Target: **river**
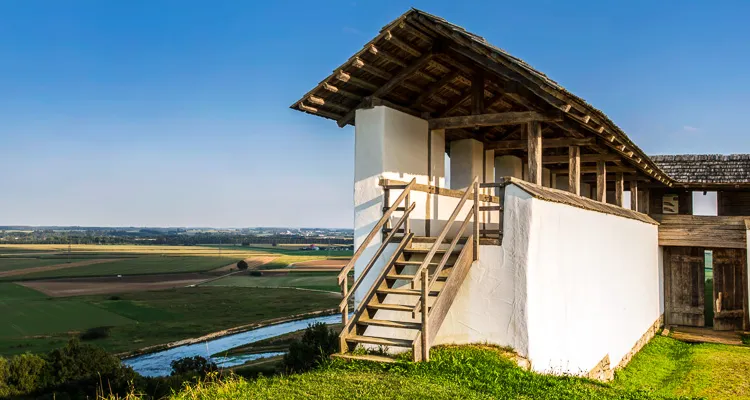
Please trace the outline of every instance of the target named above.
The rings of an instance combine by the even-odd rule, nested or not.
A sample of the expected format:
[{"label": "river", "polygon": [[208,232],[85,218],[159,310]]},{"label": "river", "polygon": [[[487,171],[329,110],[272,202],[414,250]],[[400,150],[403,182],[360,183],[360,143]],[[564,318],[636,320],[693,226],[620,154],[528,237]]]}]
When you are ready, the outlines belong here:
[{"label": "river", "polygon": [[[229,350],[236,347],[306,328],[310,324],[321,322],[328,324],[333,324],[341,322],[341,314],[329,315],[331,316],[316,317],[281,323],[221,337],[204,342],[180,346],[157,352],[141,355],[123,360],[124,364],[131,367],[140,374],[147,377],[168,376],[171,372],[171,362],[186,357],[201,356],[207,358],[214,354]],[[212,360],[220,367],[230,367],[240,365],[252,360],[280,355],[284,352],[271,352],[248,355],[236,355],[225,357],[213,357]]]}]

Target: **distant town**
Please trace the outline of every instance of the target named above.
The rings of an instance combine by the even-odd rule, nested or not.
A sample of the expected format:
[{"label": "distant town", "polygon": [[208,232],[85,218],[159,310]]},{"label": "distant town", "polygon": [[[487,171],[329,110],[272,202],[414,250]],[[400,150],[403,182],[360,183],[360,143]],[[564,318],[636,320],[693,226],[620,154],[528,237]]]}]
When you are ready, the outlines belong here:
[{"label": "distant town", "polygon": [[141,244],[166,245],[189,245],[208,244],[225,245],[272,244],[329,245],[339,247],[347,247],[353,245],[353,230],[333,228],[297,228],[275,227],[233,228],[190,227],[93,227],[71,226],[0,226],[0,243],[7,244]]}]

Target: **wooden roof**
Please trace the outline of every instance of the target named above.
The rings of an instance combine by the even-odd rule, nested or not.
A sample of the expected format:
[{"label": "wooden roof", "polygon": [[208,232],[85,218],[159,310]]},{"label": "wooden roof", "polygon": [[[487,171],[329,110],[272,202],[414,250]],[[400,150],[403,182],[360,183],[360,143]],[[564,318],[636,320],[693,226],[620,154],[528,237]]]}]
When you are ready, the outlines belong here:
[{"label": "wooden roof", "polygon": [[[487,113],[527,112],[532,111],[557,116],[544,125],[544,139],[587,139],[582,156],[610,153],[619,157],[612,162],[617,166],[612,172],[632,172],[669,186],[674,182],[604,114],[522,60],[488,43],[485,39],[443,19],[416,9],[411,9],[384,27],[375,38],[292,105],[293,109],[334,120],[341,126],[354,123],[355,109],[384,105],[427,119],[472,115],[477,97]],[[453,129],[446,131],[446,141],[467,138],[474,138],[490,145],[504,141],[521,139],[523,124],[477,128]],[[484,90],[483,96],[472,96],[472,81],[480,74]],[[557,156],[563,166],[564,148],[545,148],[545,156]],[[520,149],[503,148],[502,151],[512,152]]]},{"label": "wooden roof", "polygon": [[750,185],[750,154],[740,154],[726,155],[708,154],[706,155],[656,155],[650,157],[663,171],[677,181],[682,186],[700,187],[723,186],[745,186]]}]

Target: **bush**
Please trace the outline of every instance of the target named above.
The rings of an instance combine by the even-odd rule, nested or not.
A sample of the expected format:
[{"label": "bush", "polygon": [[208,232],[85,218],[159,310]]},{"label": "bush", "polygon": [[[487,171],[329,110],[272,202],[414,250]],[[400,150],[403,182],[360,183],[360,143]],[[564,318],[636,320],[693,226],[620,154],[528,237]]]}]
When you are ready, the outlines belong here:
[{"label": "bush", "polygon": [[289,351],[284,357],[283,362],[283,366],[287,372],[302,372],[310,370],[320,364],[321,361],[328,359],[329,356],[337,351],[338,345],[338,335],[324,323],[319,322],[307,327],[301,339],[293,341],[289,347]]},{"label": "bush", "polygon": [[81,341],[86,341],[101,339],[106,338],[110,336],[111,327],[107,326],[103,326],[101,327],[97,327],[91,328],[79,335]]},{"label": "bush", "polygon": [[36,355],[28,354],[24,354],[5,359],[0,359],[0,398],[13,397],[33,392],[39,388],[42,383],[42,372],[45,366],[45,360]]},{"label": "bush", "polygon": [[240,260],[237,264],[237,268],[242,271],[247,270],[249,267],[248,263],[243,259],[244,260]]},{"label": "bush", "polygon": [[253,270],[255,271],[250,271],[249,275],[251,276],[258,277],[262,276],[262,272]]},{"label": "bush", "polygon": [[192,375],[205,376],[209,373],[219,371],[215,363],[201,356],[195,356],[193,357],[188,357],[177,360],[171,361],[172,376],[183,375]]},{"label": "bush", "polygon": [[113,301],[117,301],[121,300],[121,297],[116,295],[115,295],[108,297],[108,300]]}]

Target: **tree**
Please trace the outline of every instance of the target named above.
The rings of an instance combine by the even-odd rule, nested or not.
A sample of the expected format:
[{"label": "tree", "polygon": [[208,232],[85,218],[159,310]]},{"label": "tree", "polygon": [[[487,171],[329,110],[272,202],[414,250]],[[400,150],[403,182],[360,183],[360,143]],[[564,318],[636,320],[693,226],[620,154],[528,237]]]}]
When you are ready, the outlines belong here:
[{"label": "tree", "polygon": [[214,372],[218,370],[217,365],[213,362],[201,356],[196,356],[192,357],[188,357],[172,361],[171,366],[172,369],[171,376],[184,375],[195,375],[204,376],[211,372]]},{"label": "tree", "polygon": [[237,264],[237,268],[241,271],[247,270],[249,267],[248,263],[243,259],[244,260],[240,260]]},{"label": "tree", "polygon": [[300,340],[295,340],[290,344],[289,351],[284,357],[283,362],[284,368],[289,372],[303,372],[311,369],[317,366],[322,360],[326,359],[337,350],[338,342],[338,335],[325,324],[321,322],[308,326]]}]

